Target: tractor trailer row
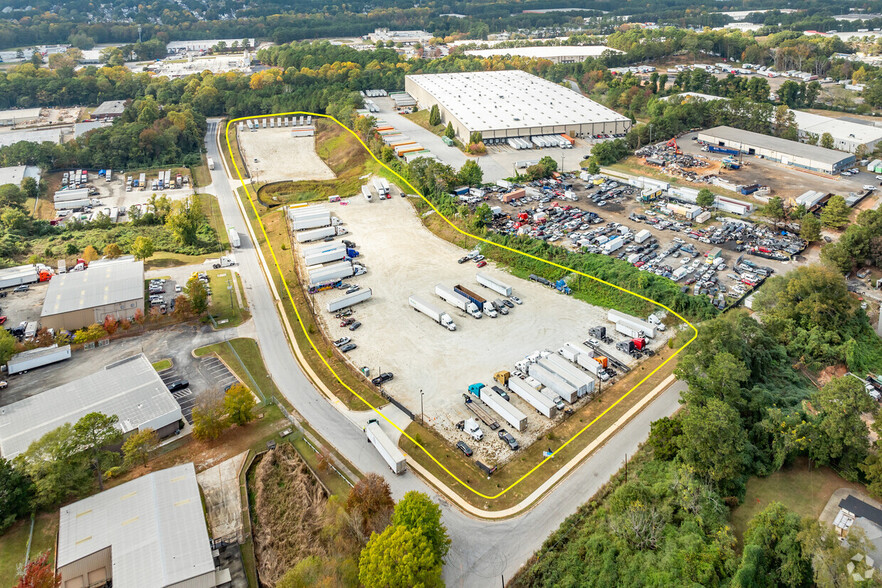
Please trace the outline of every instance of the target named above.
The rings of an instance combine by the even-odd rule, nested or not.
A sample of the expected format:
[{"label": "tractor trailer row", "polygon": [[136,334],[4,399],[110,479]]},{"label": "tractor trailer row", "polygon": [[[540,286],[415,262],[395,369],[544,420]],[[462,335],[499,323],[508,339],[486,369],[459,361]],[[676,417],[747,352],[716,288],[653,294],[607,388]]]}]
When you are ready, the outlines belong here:
[{"label": "tractor trailer row", "polygon": [[482,314],[477,305],[464,296],[456,292],[444,284],[436,284],[435,289],[435,294],[453,306],[471,315],[475,318],[480,319]]},{"label": "tractor trailer row", "polygon": [[514,406],[490,388],[480,383],[469,385],[469,392],[478,398],[519,432],[525,431],[527,424],[527,417]]}]

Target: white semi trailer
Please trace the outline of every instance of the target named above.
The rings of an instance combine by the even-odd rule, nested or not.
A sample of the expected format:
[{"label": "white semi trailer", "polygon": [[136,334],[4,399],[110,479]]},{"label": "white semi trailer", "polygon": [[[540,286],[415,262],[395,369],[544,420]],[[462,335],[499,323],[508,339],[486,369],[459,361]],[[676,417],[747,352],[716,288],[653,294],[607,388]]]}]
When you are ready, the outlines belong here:
[{"label": "white semi trailer", "polygon": [[456,326],[451,317],[446,313],[436,307],[432,304],[415,295],[409,296],[409,305],[415,310],[431,318],[437,323],[452,331],[456,331]]},{"label": "white semi trailer", "polygon": [[377,450],[395,474],[400,475],[406,471],[406,460],[404,455],[380,427],[377,419],[370,419],[364,430],[368,440]]}]

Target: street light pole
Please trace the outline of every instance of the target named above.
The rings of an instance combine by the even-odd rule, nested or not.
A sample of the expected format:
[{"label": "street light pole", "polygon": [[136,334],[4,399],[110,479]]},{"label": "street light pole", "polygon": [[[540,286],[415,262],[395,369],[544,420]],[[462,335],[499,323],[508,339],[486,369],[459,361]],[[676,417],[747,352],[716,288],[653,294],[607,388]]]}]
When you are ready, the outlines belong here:
[{"label": "street light pole", "polygon": [[423,400],[423,396],[424,394],[422,389],[420,390],[421,410],[421,425],[424,425],[424,419]]}]

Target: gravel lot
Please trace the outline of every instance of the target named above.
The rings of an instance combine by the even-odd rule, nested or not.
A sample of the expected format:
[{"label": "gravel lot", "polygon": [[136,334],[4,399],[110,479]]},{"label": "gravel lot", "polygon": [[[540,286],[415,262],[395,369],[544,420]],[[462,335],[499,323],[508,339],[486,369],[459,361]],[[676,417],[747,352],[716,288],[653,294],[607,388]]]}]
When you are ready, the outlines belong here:
[{"label": "gravel lot", "polygon": [[336,178],[334,174],[315,152],[315,137],[292,137],[290,128],[277,129],[261,129],[253,132],[247,131],[238,134],[239,143],[250,175],[261,182],[313,180],[327,180]]},{"label": "gravel lot", "polygon": [[[344,294],[336,289],[314,295],[315,308],[330,339],[349,336],[359,347],[346,355],[356,367],[368,366],[372,377],[382,372],[392,371],[396,378],[385,385],[385,391],[419,415],[421,390],[424,394],[423,405],[427,421],[454,441],[468,438],[454,427],[458,421],[474,416],[464,407],[462,395],[470,384],[480,382],[490,385],[495,371],[514,369],[514,363],[538,349],[558,349],[565,341],[580,343],[587,339],[588,327],[606,324],[606,310],[593,307],[534,282],[524,281],[490,265],[480,269],[509,283],[525,304],[514,307],[506,317],[474,319],[434,295],[434,284],[462,284],[487,297],[491,294],[475,282],[476,265],[456,263],[465,251],[431,234],[418,220],[409,202],[396,196],[389,200],[368,202],[361,198],[350,198],[347,205],[332,208],[333,213],[342,220],[361,254],[357,260],[367,266],[368,273],[345,281],[374,291],[372,299],[356,307],[353,316],[364,325],[353,333],[325,310],[327,302]],[[553,424],[515,396],[512,401],[528,418],[527,431],[520,434],[501,422],[523,445],[531,442]],[[450,314],[458,328],[451,333],[408,305],[408,295],[417,294]],[[484,426],[485,438],[479,443],[468,442],[480,457],[500,453],[502,458],[511,453],[493,433]],[[652,347],[663,344],[658,337]],[[294,258],[301,260],[298,247]]]}]

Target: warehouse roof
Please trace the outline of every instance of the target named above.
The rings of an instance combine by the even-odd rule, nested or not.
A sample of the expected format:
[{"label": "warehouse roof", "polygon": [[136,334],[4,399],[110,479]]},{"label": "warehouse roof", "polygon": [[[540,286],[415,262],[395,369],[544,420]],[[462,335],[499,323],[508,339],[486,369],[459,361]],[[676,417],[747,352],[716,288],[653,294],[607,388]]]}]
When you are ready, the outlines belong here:
[{"label": "warehouse roof", "polygon": [[0,168],[0,185],[11,184],[20,185],[24,177],[31,177],[39,182],[40,176],[40,167],[20,165],[18,166],[13,166]]},{"label": "warehouse roof", "polygon": [[28,109],[16,109],[0,110],[0,121],[15,120],[19,120],[38,119],[42,110],[41,108],[30,108]]},{"label": "warehouse roof", "polygon": [[180,407],[146,357],[141,354],[114,363],[84,377],[0,408],[0,454],[6,458],[11,458],[27,450],[31,443],[65,423],[74,423],[88,413],[95,412],[118,416],[120,430],[127,432],[138,429],[143,425],[162,421],[161,427],[183,418]]},{"label": "warehouse roof", "polygon": [[845,120],[795,110],[791,110],[794,116],[795,121],[800,131],[813,133],[820,137],[823,133],[828,133],[835,139],[854,142],[860,144],[870,143],[882,139],[882,128],[876,127],[870,124],[862,124]]},{"label": "warehouse roof", "polygon": [[32,264],[28,265],[17,266],[4,269],[0,269],[0,280],[4,280],[21,276],[36,276],[36,266]]},{"label": "warehouse roof", "polygon": [[111,552],[113,583],[119,586],[161,587],[170,586],[214,571],[214,564],[194,464],[187,463],[143,476],[62,508],[60,512],[58,543],[58,567],[62,567],[109,547]]},{"label": "warehouse roof", "polygon": [[74,311],[144,298],[144,261],[133,261],[129,258],[101,263],[94,263],[84,271],[55,275],[50,282],[42,310],[41,316],[45,317]]},{"label": "warehouse roof", "polygon": [[8,146],[22,141],[35,143],[50,142],[58,144],[61,143],[62,133],[62,128],[57,128],[29,130],[18,130],[7,132],[0,132],[0,147]]},{"label": "warehouse roof", "polygon": [[619,120],[626,121],[627,117],[603,106],[570,89],[519,70],[434,74],[406,76],[434,97],[457,119],[471,131],[475,131],[590,123]]},{"label": "warehouse roof", "polygon": [[719,126],[700,132],[699,135],[709,136],[724,141],[732,141],[781,153],[802,157],[823,163],[832,164],[838,163],[844,159],[853,158],[854,156],[843,152],[762,134],[738,129],[726,126]]},{"label": "warehouse roof", "polygon": [[126,104],[126,100],[114,100],[112,101],[106,101],[99,105],[91,114],[93,118],[101,116],[116,115],[122,114],[125,109]]},{"label": "warehouse roof", "polygon": [[498,48],[470,50],[464,51],[468,55],[473,55],[483,57],[489,57],[497,55],[512,55],[530,58],[544,58],[548,59],[559,58],[578,58],[582,60],[588,57],[594,57],[602,55],[606,50],[615,53],[622,53],[621,51],[605,46],[533,46],[532,47]]}]

